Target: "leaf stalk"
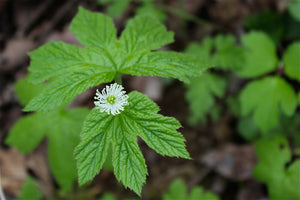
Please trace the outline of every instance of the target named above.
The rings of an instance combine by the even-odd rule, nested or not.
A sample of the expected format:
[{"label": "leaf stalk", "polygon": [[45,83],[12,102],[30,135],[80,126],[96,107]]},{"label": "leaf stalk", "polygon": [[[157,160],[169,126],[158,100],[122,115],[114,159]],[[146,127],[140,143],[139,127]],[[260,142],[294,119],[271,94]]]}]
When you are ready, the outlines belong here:
[{"label": "leaf stalk", "polygon": [[122,83],[121,74],[119,73],[118,72],[115,76],[115,82],[120,85],[122,85]]}]

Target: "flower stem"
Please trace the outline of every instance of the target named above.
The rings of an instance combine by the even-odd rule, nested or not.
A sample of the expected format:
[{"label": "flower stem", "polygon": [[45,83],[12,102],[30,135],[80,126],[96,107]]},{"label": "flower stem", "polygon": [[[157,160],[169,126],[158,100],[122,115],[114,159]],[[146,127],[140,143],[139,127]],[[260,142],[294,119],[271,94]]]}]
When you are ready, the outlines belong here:
[{"label": "flower stem", "polygon": [[115,76],[115,81],[117,84],[122,85],[121,74],[119,73],[118,72]]}]

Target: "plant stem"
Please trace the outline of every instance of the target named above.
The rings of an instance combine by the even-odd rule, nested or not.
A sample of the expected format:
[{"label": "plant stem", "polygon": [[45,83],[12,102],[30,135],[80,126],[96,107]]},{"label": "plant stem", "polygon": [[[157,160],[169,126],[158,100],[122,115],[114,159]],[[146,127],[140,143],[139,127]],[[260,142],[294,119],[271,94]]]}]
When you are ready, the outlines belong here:
[{"label": "plant stem", "polygon": [[115,81],[117,84],[122,85],[121,74],[119,73],[118,72],[115,76]]}]

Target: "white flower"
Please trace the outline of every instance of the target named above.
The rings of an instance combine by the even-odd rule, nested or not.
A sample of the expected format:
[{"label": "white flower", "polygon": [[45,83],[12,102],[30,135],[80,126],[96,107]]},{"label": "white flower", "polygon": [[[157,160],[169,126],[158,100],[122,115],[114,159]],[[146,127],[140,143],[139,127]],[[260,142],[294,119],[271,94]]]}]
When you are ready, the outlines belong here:
[{"label": "white flower", "polygon": [[128,105],[128,100],[127,102],[128,97],[123,90],[124,88],[116,83],[107,86],[103,89],[101,93],[97,90],[96,92],[96,96],[93,98],[97,101],[94,101],[95,106],[100,109],[100,112],[106,112],[113,115],[120,114],[120,111],[123,111],[125,106]]}]

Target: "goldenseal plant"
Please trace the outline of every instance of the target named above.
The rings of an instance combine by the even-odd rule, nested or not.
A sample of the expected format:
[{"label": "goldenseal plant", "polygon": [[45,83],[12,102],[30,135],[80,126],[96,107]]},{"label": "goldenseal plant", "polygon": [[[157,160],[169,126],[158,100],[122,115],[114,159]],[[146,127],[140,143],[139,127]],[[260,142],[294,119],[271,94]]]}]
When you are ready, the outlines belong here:
[{"label": "goldenseal plant", "polygon": [[108,85],[101,93],[97,90],[95,98],[95,106],[86,117],[80,136],[81,140],[74,152],[77,164],[79,183],[81,185],[92,179],[100,171],[107,157],[110,146],[112,147],[112,162],[116,178],[139,195],[141,195],[142,185],[146,182],[147,169],[144,158],[137,144],[137,136],[141,137],[150,147],[163,156],[172,156],[190,159],[184,143],[185,138],[176,130],[182,126],[175,118],[163,116],[157,113],[160,109],[152,100],[143,94],[135,91],[126,94],[121,84],[121,74],[169,77],[175,78],[187,83],[191,77],[198,77],[208,66],[198,58],[181,53],[169,51],[156,51],[162,46],[173,42],[173,33],[168,31],[160,22],[150,16],[139,15],[129,20],[121,36],[117,39],[117,32],[111,17],[98,13],[94,13],[79,7],[79,11],[71,23],[70,29],[84,48],[60,42],[51,42],[30,53],[31,63],[29,69],[31,82],[37,84],[47,81],[47,86],[40,94],[32,99],[25,107],[24,111],[49,111],[71,100],[89,88],[104,83],[109,83],[115,80],[116,84]]}]

